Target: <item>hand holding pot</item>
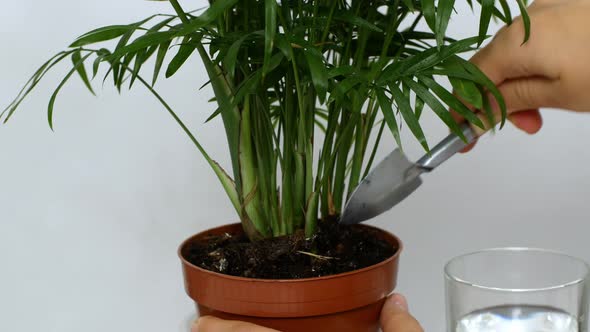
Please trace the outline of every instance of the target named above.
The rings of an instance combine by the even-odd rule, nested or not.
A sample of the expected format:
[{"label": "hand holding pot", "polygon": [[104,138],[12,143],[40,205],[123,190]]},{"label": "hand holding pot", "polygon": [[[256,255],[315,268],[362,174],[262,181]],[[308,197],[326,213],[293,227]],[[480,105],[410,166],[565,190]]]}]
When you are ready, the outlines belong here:
[{"label": "hand holding pot", "polygon": [[492,42],[475,55],[472,60],[499,88],[506,101],[510,121],[525,132],[533,134],[540,130],[542,121],[538,108],[544,107],[558,108],[581,112],[590,112],[590,95],[587,90],[590,85],[590,42],[590,4],[589,0],[536,0],[530,7],[531,32],[529,41],[522,45],[525,33],[521,18],[500,30]]},{"label": "hand holding pot", "polygon": [[[383,332],[424,332],[418,323],[409,313],[406,299],[402,296],[397,294],[389,297],[385,303],[382,311],[380,320]],[[227,321],[208,316],[199,319],[192,328],[192,332],[278,332],[275,330],[254,325],[249,323],[236,321]]]},{"label": "hand holding pot", "polygon": [[412,316],[410,314],[408,310],[408,305],[405,297],[396,294],[389,297],[385,303],[381,313],[380,322],[383,332],[424,332],[417,320]]}]

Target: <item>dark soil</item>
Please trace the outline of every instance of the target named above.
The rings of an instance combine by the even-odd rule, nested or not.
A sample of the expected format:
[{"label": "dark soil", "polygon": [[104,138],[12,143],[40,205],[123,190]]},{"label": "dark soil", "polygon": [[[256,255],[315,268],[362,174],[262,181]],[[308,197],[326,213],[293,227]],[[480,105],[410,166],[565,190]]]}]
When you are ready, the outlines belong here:
[{"label": "dark soil", "polygon": [[306,239],[301,232],[292,236],[269,239],[254,243],[250,242],[245,235],[227,234],[220,236],[212,236],[202,243],[193,243],[185,250],[185,257],[193,264],[212,271],[234,276],[263,279],[296,279],[317,277],[338,274],[356,270],[380,263],[394,255],[397,249],[392,247],[389,243],[377,237],[375,231],[357,226],[348,226],[340,225],[335,222],[327,221],[318,223],[318,233],[313,239]]}]

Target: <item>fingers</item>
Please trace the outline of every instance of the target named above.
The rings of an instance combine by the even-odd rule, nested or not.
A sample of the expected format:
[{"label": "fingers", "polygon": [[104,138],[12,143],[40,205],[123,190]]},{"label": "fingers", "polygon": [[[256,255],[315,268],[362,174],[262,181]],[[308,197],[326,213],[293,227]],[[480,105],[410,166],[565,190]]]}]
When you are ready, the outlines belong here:
[{"label": "fingers", "polygon": [[[518,128],[529,134],[535,134],[540,130],[543,124],[542,118],[538,109],[541,107],[546,107],[559,106],[559,104],[553,101],[552,94],[555,89],[556,83],[550,80],[539,78],[525,78],[527,79],[510,80],[500,85],[499,89],[504,98],[509,115],[508,119]],[[495,114],[500,114],[499,106],[492,99],[492,107]]]},{"label": "fingers", "polygon": [[[381,313],[380,321],[383,332],[424,332],[417,320],[410,315],[408,311],[408,305],[406,299],[400,295],[396,294],[389,297],[386,301]],[[279,332],[271,329],[244,322],[223,320],[210,316],[204,316],[195,322],[191,330],[193,332]]]},{"label": "fingers", "polygon": [[380,322],[383,332],[424,332],[417,320],[410,315],[408,311],[408,305],[406,300],[402,295],[395,294],[388,298],[382,310]]},{"label": "fingers", "polygon": [[466,153],[470,151],[474,148],[477,143],[477,139],[476,141],[472,143],[466,147],[462,150],[461,149],[460,153]]},{"label": "fingers", "polygon": [[508,116],[509,120],[518,128],[529,134],[536,134],[541,128],[543,124],[542,118],[540,113],[538,109],[532,110],[521,111],[513,113]]},{"label": "fingers", "polygon": [[192,327],[191,332],[278,332],[278,331],[271,329],[244,322],[223,320],[210,316],[205,316],[198,319]]},{"label": "fingers", "polygon": [[541,107],[556,107],[560,106],[553,96],[557,88],[558,83],[552,80],[538,77],[531,78],[525,78],[507,81],[503,83],[498,87],[505,100],[507,108],[512,113],[524,110],[537,109]]},{"label": "fingers", "polygon": [[[538,107],[527,107],[527,103],[524,98],[519,96],[523,93],[517,91],[525,91],[530,88],[516,88],[512,86],[512,83],[509,85],[505,83],[498,88],[503,95],[507,110],[507,117],[510,122],[518,128],[529,134],[535,134],[541,129],[543,122]],[[490,102],[491,110],[495,120],[494,124],[489,124],[487,117],[481,112],[477,113],[481,120],[489,128],[499,123],[502,117],[500,107],[496,99],[491,96],[487,96]],[[479,128],[473,128],[480,137],[485,131]],[[523,92],[527,93],[531,92]]]},{"label": "fingers", "polygon": [[[532,110],[527,110],[509,113],[508,116],[508,120],[516,127],[525,132],[532,135],[535,134],[542,128],[543,122],[541,115],[538,109],[534,109]],[[476,146],[477,140],[475,142],[469,145],[459,152],[464,153],[471,151]],[[475,128],[476,132],[480,130],[479,128]],[[499,113],[499,109],[498,111],[495,113]]]}]

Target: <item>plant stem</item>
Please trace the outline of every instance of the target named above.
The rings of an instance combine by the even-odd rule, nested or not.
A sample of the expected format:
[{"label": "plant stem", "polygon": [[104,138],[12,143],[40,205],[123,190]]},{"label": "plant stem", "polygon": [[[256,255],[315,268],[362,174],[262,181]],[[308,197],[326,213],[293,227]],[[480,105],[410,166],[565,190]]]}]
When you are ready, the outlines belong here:
[{"label": "plant stem", "polygon": [[185,12],[180,5],[177,0],[169,0],[169,1],[180,19],[181,19],[182,22],[186,24],[190,22]]},{"label": "plant stem", "polygon": [[365,171],[362,177],[364,178],[367,177],[370,171],[375,158],[378,147],[384,130],[386,123],[385,121],[382,121],[375,143],[373,147],[372,152],[366,166]]},{"label": "plant stem", "polygon": [[306,237],[311,238],[316,232],[317,225],[318,217],[317,219],[319,199],[318,193],[314,192],[310,196],[308,200],[306,212],[305,233]]},{"label": "plant stem", "polygon": [[241,191],[241,178],[239,166],[239,158],[238,154],[239,146],[239,137],[240,115],[239,111],[236,107],[232,107],[231,96],[233,92],[219,67],[215,65],[209,57],[206,50],[201,43],[197,43],[197,49],[205,66],[209,76],[213,90],[217,100],[218,104],[221,109],[221,115],[225,129],[228,143],[236,187]]},{"label": "plant stem", "polygon": [[257,166],[252,138],[252,120],[250,98],[246,97],[243,107],[240,128],[240,146],[239,153],[242,188],[244,217],[251,221],[258,232],[264,237],[270,236],[270,225],[266,224],[267,219],[264,218],[261,207],[261,198],[260,181],[256,173]]}]

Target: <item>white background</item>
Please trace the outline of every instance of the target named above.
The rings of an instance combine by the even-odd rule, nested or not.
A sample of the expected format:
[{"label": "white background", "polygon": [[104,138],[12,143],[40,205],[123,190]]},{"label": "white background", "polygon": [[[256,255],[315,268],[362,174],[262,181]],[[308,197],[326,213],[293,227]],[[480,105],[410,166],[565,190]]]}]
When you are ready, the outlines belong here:
[{"label": "white background", "polygon": [[[55,108],[55,134],[47,127],[45,110],[49,96],[67,68],[63,66],[47,78],[8,124],[0,126],[0,331],[89,331],[177,331],[193,314],[193,305],[184,293],[180,267],[176,254],[177,245],[190,234],[237,219],[211,171],[187,138],[154,99],[140,87],[119,96],[109,84],[102,90],[98,81],[99,99],[87,94],[77,78],[65,88]],[[590,202],[590,116],[544,109],[545,127],[535,138],[508,127],[494,137],[484,139],[473,153],[455,158],[434,173],[426,176],[424,186],[404,203],[372,222],[398,234],[405,242],[398,290],[409,296],[412,311],[428,331],[443,331],[444,319],[443,264],[452,256],[481,248],[514,245],[557,249],[590,260],[588,211]],[[0,104],[7,105],[28,77],[46,58],[69,44],[79,34],[102,25],[133,22],[156,12],[170,11],[167,2],[127,1],[19,0],[0,3]],[[206,81],[204,70],[195,56],[183,72],[158,87],[216,159],[229,165],[220,122],[202,125],[215,106],[206,102],[212,93],[197,88]],[[459,12],[450,29],[456,38],[476,34],[477,21],[460,1]],[[447,132],[437,119],[426,117],[425,125],[431,139],[442,138]],[[419,149],[408,136],[407,149],[413,158],[419,157]],[[203,3],[183,2],[186,8],[199,8]],[[381,157],[393,146],[383,146]]]}]

